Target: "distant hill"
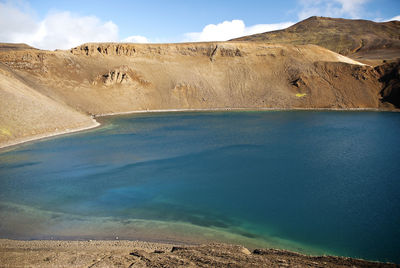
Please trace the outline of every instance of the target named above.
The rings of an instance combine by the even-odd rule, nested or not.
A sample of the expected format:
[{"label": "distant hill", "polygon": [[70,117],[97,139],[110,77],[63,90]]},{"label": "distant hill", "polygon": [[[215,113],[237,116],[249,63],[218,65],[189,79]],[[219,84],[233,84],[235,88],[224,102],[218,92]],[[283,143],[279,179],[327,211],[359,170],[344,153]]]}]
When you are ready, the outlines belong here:
[{"label": "distant hill", "polygon": [[394,21],[379,23],[366,20],[358,20],[340,19],[314,16],[300,22],[288,28],[281,30],[257,34],[234,39],[231,41],[258,41],[270,43],[274,43],[293,44],[297,45],[302,44],[315,44],[329,49],[340,54],[360,59],[394,59],[400,57],[400,21]]},{"label": "distant hill", "polygon": [[22,43],[0,43],[0,51],[14,51],[18,50],[35,49],[36,51],[36,48],[34,48],[26,44]]}]

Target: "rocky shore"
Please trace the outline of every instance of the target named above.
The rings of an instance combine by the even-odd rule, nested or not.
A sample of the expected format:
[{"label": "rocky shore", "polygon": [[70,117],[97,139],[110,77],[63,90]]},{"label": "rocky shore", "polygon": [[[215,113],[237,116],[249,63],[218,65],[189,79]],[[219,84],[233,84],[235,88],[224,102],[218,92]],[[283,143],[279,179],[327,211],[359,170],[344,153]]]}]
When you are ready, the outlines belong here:
[{"label": "rocky shore", "polygon": [[400,267],[394,264],[374,262],[351,258],[328,256],[309,256],[283,250],[269,249],[258,249],[250,250],[241,246],[224,244],[190,245],[180,245],[135,241],[56,241],[52,240],[42,241],[21,241],[0,239],[0,267]]}]

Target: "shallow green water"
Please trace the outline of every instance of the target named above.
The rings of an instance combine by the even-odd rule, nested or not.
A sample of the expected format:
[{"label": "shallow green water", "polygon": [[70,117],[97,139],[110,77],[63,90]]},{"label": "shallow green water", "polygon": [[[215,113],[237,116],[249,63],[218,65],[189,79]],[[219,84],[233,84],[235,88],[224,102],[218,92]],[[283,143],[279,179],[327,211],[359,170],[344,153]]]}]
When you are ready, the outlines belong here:
[{"label": "shallow green water", "polygon": [[97,129],[20,146],[11,151],[0,153],[0,237],[27,239],[50,238],[81,239],[137,239],[192,242],[217,241],[240,243],[251,247],[272,246],[316,254],[328,253],[377,260],[400,262],[400,134],[400,114],[369,112],[292,112],[175,113],[165,114],[147,114],[102,118],[103,127]]}]

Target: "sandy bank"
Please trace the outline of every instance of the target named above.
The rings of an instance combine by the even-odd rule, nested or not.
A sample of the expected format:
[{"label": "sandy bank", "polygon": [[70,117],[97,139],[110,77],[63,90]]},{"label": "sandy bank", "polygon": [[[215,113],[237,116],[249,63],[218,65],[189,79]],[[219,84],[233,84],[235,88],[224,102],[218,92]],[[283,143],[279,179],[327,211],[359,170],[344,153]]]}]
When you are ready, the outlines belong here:
[{"label": "sandy bank", "polygon": [[134,114],[151,113],[158,113],[179,112],[208,112],[241,111],[344,111],[342,112],[351,111],[361,111],[384,112],[400,112],[397,110],[369,108],[349,108],[345,109],[335,108],[211,108],[209,109],[167,109],[145,110],[137,110],[124,112],[114,113],[105,113],[96,115],[93,117],[98,117],[118,115]]},{"label": "sandy bank", "polygon": [[241,246],[222,244],[194,245],[179,245],[134,241],[39,241],[20,241],[0,239],[0,262],[2,267],[126,267],[322,267],[397,267],[393,264],[379,263],[350,258],[326,256],[312,257],[288,251],[271,249],[256,249],[251,251]]},{"label": "sandy bank", "polygon": [[52,132],[45,133],[37,135],[30,136],[28,137],[18,138],[14,140],[8,141],[5,142],[0,144],[0,152],[6,149],[7,148],[25,143],[39,140],[52,137],[57,136],[73,133],[88,130],[100,126],[100,122],[99,124],[94,118],[93,120],[93,124],[84,127],[69,129]]}]

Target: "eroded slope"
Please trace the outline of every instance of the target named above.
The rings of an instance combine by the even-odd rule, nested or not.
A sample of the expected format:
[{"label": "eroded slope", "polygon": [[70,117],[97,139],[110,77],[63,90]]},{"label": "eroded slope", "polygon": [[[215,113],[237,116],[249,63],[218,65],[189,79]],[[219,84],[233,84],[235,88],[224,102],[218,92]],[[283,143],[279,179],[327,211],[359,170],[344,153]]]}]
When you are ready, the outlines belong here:
[{"label": "eroded slope", "polygon": [[49,133],[62,133],[72,129],[83,128],[96,125],[96,123],[88,116],[78,112],[72,108],[59,102],[57,102],[33,89],[27,85],[0,63],[0,147],[17,143],[28,139],[44,137]]}]

